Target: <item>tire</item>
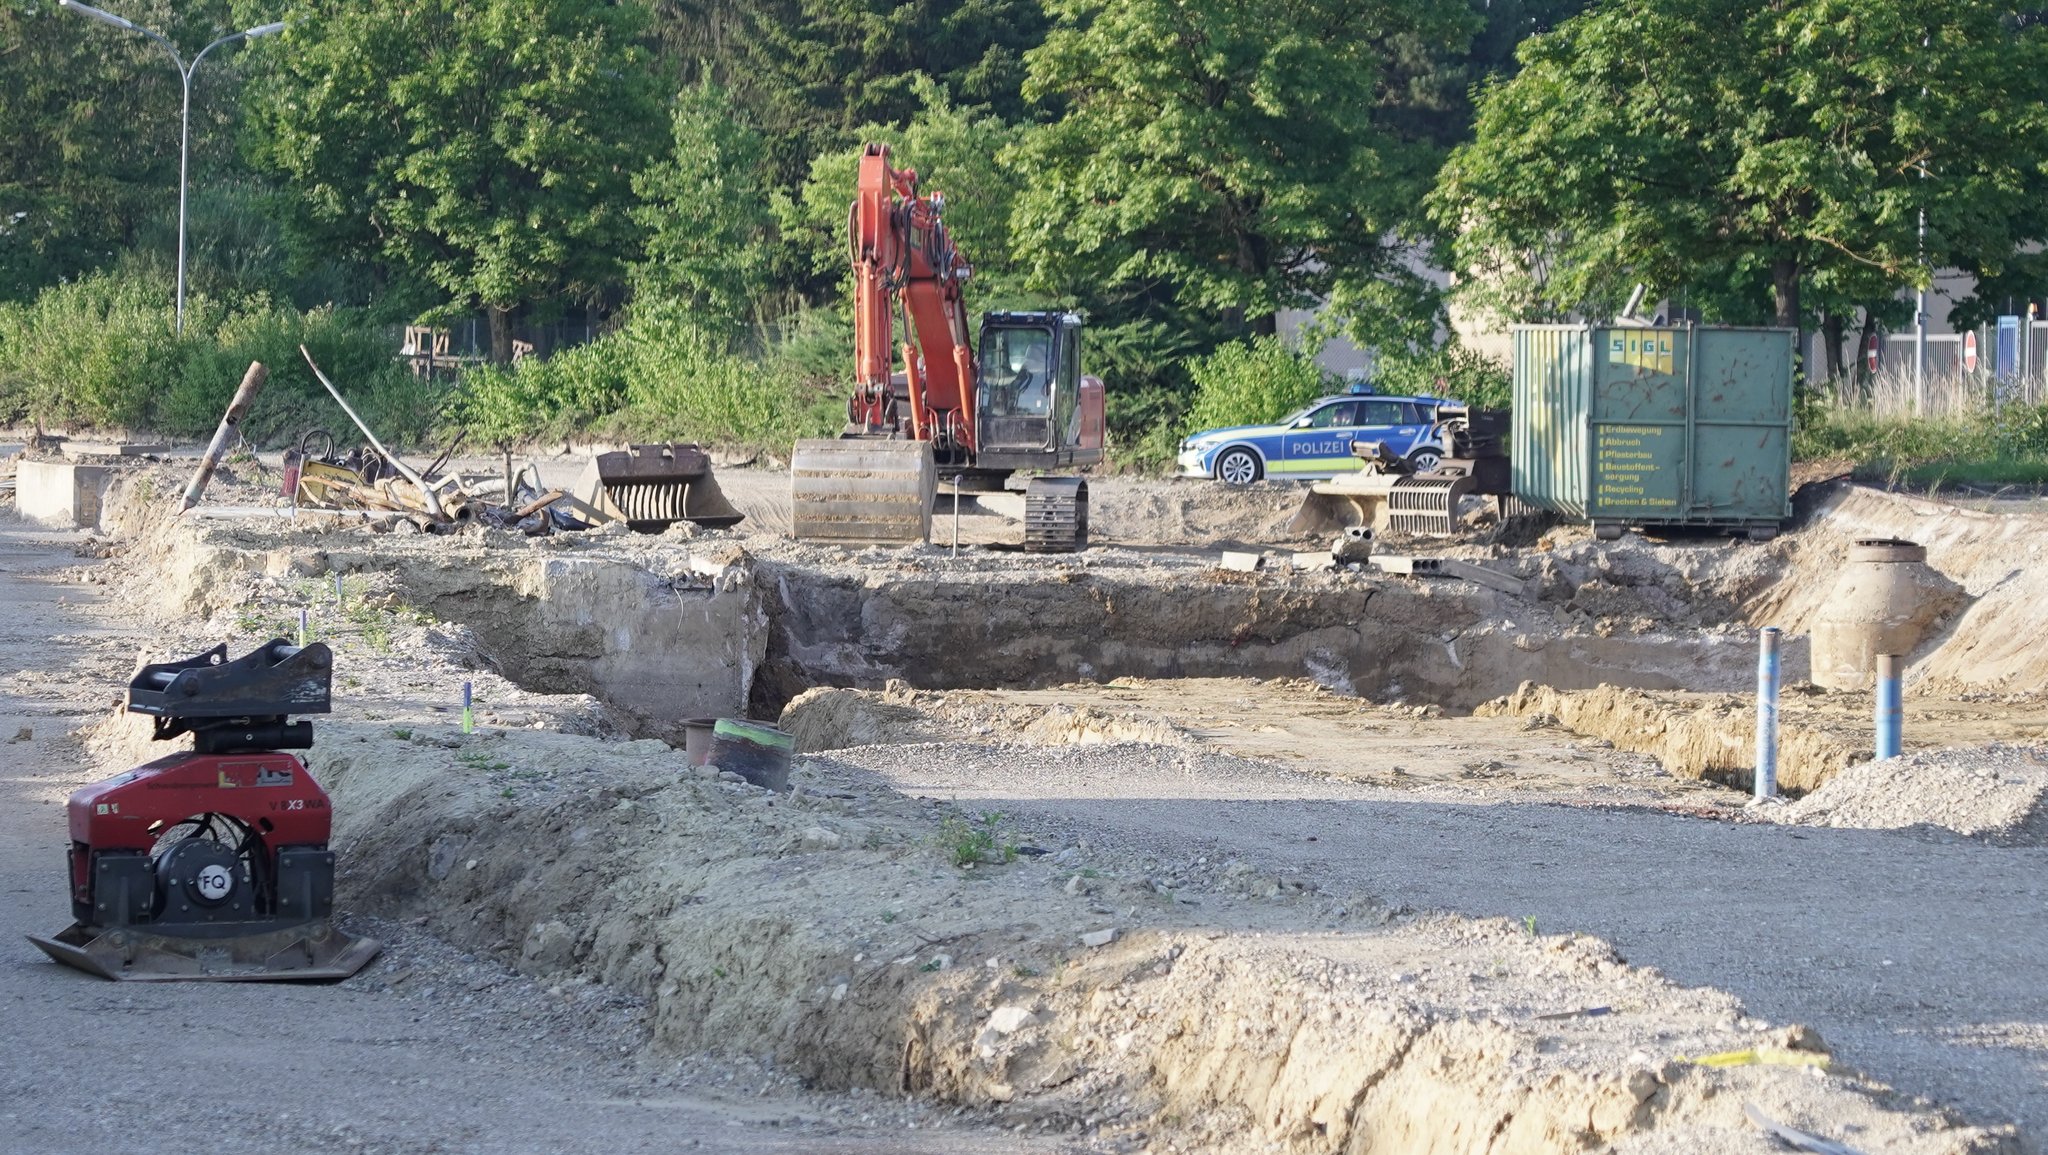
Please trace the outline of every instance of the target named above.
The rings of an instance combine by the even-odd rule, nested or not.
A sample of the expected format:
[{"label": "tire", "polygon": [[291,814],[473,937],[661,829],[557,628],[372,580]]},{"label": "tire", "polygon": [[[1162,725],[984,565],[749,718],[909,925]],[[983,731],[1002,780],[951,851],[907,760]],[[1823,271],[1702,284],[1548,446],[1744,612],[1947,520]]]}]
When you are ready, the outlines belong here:
[{"label": "tire", "polygon": [[1227,485],[1236,486],[1248,485],[1260,479],[1263,470],[1257,455],[1247,448],[1235,447],[1226,450],[1217,457],[1214,468],[1214,473],[1217,479]]},{"label": "tire", "polygon": [[1443,459],[1441,451],[1430,447],[1415,449],[1406,459],[1416,474],[1425,474],[1433,472],[1440,466]]}]

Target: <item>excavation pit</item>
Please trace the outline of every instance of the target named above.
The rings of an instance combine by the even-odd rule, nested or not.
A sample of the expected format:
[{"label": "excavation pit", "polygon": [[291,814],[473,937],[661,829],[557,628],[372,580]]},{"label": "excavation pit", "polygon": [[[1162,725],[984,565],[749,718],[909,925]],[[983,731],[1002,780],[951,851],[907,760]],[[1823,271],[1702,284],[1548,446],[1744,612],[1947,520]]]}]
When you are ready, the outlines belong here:
[{"label": "excavation pit", "polygon": [[[380,651],[362,626],[329,616],[363,685],[314,753],[348,824],[351,899],[538,976],[591,978],[646,1003],[656,1043],[667,1048],[730,1047],[772,1056],[818,1085],[926,1095],[1004,1120],[1104,1127],[1079,1112],[1128,1096],[1117,1126],[1174,1117],[1217,1150],[1281,1143],[1316,1150],[1347,1131],[1410,1137],[1401,1150],[1462,1150],[1454,1118],[1556,1150],[1552,1118],[1673,1149],[1716,1150],[1748,1098],[1774,1116],[1850,1121],[1891,1150],[1958,1150],[1972,1137],[1915,1123],[1925,1141],[1834,1097],[1858,1094],[1841,1083],[1672,1067],[1670,1055],[1736,1048],[1761,1038],[1712,992],[1686,993],[1534,924],[1409,920],[1360,895],[1321,895],[1270,865],[1096,856],[1033,826],[1021,834],[1055,855],[959,865],[943,832],[978,820],[971,768],[988,760],[1086,770],[1106,782],[1133,756],[1200,782],[1328,740],[1329,759],[1255,785],[1307,800],[1300,777],[1341,775],[1347,763],[1402,760],[1388,790],[1529,790],[1515,768],[1457,749],[1472,732],[1609,767],[1624,760],[1533,715],[1442,718],[1529,681],[1743,691],[1751,674],[1750,631],[1775,575],[1805,565],[1797,553],[1566,543],[1525,556],[1472,554],[1521,576],[1533,596],[1516,598],[1434,579],[1280,572],[1223,577],[1194,553],[1106,549],[1052,562],[931,549],[849,554],[732,537],[399,540],[351,531],[276,535],[207,529],[177,549],[152,589],[168,607],[209,613],[206,635],[286,609],[342,572],[352,599],[425,607],[435,622],[411,627],[467,646],[487,720],[466,736],[405,679],[452,686],[446,653],[408,669],[410,633]],[[810,758],[787,800],[687,772],[665,743],[522,734],[507,719],[524,712],[538,728],[580,708],[578,694],[596,695],[640,735],[736,701],[756,714],[848,696],[869,721],[938,718],[951,732],[849,737],[864,748]],[[1171,717],[1207,694],[1243,700],[1228,717]],[[876,770],[956,776],[941,789],[913,788]],[[1226,722],[1241,733],[1220,757],[1203,750]],[[1562,1020],[1627,995],[1623,1014]],[[1387,752],[1404,737],[1442,756]],[[715,620],[733,647],[700,644]],[[1314,712],[1321,730],[1279,734]],[[1828,1101],[1771,1096],[1809,1086]],[[1944,636],[1980,636],[1967,615]]]}]

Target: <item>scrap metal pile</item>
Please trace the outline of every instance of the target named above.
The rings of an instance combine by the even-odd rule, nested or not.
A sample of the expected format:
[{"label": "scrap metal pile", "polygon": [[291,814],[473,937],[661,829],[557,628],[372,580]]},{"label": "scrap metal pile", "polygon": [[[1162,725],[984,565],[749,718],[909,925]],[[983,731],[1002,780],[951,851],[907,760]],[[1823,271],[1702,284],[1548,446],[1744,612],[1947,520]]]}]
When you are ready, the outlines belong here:
[{"label": "scrap metal pile", "polygon": [[[473,521],[535,535],[586,530],[617,522],[636,532],[658,533],[681,520],[709,528],[728,528],[744,519],[718,488],[708,453],[695,444],[633,445],[627,450],[598,454],[571,488],[550,488],[542,481],[537,464],[529,463],[515,472],[508,451],[501,475],[465,473],[448,467],[465,436],[459,434],[428,468],[417,471],[388,449],[302,347],[309,368],[366,441],[344,452],[327,429],[308,430],[284,456],[283,497],[292,515],[304,511],[363,517],[379,527],[408,532],[449,532]],[[227,449],[237,440],[238,426],[268,376],[264,365],[252,363],[185,495],[183,510],[194,509]]]}]

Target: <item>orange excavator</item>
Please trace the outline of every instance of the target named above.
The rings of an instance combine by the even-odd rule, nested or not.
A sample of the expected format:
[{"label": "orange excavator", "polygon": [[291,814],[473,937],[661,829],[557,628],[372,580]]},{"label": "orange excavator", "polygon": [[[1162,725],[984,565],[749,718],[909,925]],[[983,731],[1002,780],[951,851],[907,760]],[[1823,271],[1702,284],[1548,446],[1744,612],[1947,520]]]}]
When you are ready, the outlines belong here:
[{"label": "orange excavator", "polygon": [[[1000,494],[1018,470],[1053,470],[1094,464],[1103,458],[1104,384],[1081,372],[1081,318],[1063,311],[985,313],[976,344],[970,344],[962,288],[972,274],[941,219],[946,202],[940,193],[920,193],[916,171],[891,167],[887,146],[868,145],[861,158],[857,196],[849,212],[850,256],[855,273],[856,388],[848,403],[848,422],[839,439],[799,440],[792,456],[793,533],[798,539],[876,543],[928,540],[934,502],[942,483],[962,494]],[[1087,483],[1080,477],[1037,476],[1024,489],[1025,549],[1037,552],[1065,552],[1086,547]]]}]

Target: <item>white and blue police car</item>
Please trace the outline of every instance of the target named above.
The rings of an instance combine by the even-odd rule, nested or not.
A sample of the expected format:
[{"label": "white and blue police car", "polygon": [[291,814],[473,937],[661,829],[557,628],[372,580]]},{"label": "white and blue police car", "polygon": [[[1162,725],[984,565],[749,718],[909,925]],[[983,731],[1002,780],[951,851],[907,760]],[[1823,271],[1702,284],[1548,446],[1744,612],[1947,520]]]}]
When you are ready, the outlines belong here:
[{"label": "white and blue police car", "polygon": [[1385,396],[1355,392],[1324,397],[1273,424],[1212,429],[1195,433],[1181,443],[1177,460],[1181,476],[1214,478],[1230,485],[1244,485],[1260,480],[1316,480],[1356,471],[1363,464],[1352,452],[1353,442],[1380,442],[1396,455],[1407,458],[1419,473],[1433,471],[1446,452],[1442,421],[1466,412],[1461,401],[1425,396]]}]

